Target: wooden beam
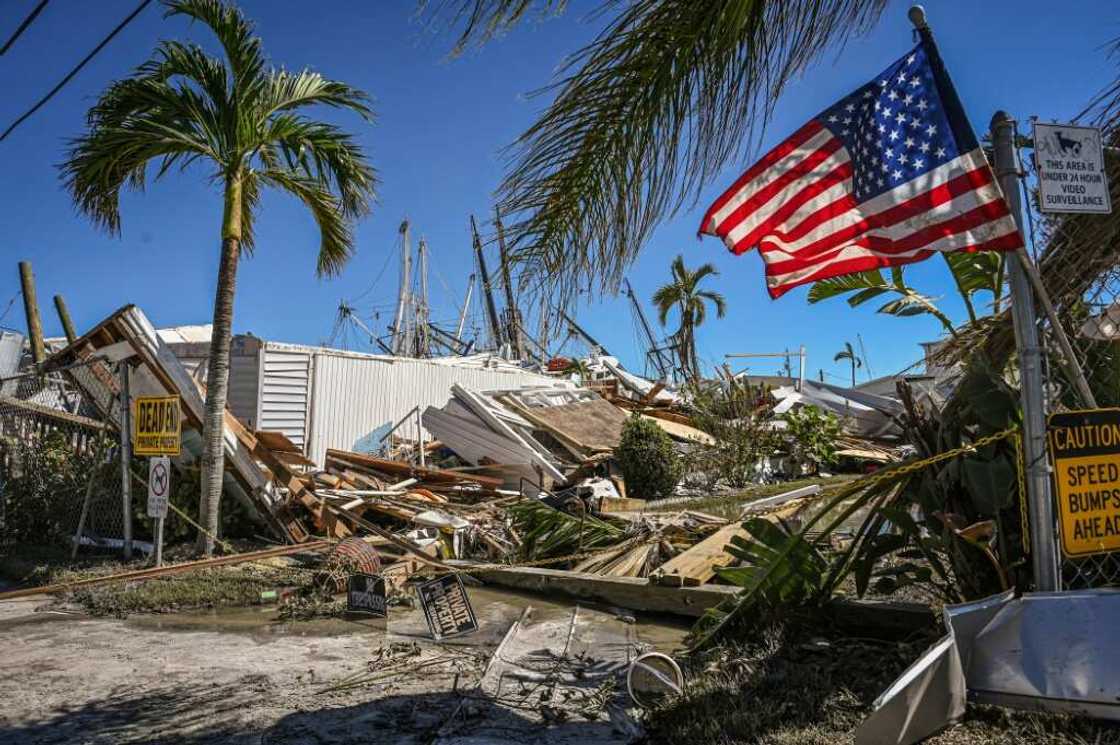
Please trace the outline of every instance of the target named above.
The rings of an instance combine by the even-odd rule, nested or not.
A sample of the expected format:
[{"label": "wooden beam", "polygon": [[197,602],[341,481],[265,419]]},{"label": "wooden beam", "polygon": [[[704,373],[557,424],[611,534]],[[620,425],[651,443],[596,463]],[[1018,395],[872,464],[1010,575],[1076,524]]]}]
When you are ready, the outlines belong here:
[{"label": "wooden beam", "polygon": [[75,588],[114,583],[138,581],[172,575],[199,569],[239,564],[252,561],[268,559],[308,551],[315,551],[327,548],[332,544],[328,541],[321,540],[298,545],[278,547],[252,552],[212,558],[161,567],[130,571],[117,574],[82,579],[49,585],[0,592],[0,601],[45,594],[67,591]]},{"label": "wooden beam", "polygon": [[341,450],[329,449],[325,452],[328,458],[367,467],[387,474],[404,478],[414,477],[423,482],[448,483],[458,483],[464,481],[471,481],[490,488],[498,488],[504,483],[502,479],[473,474],[454,472],[417,466],[407,463],[382,459],[362,454]]}]

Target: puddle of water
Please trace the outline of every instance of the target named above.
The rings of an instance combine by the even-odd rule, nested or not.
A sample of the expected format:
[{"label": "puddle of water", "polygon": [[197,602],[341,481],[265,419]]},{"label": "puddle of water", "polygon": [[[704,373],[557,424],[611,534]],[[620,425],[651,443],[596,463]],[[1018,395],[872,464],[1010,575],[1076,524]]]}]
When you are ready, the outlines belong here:
[{"label": "puddle of water", "polygon": [[[220,632],[252,635],[262,641],[283,636],[314,637],[365,634],[421,641],[430,637],[420,608],[390,607],[388,619],[334,617],[299,621],[280,619],[278,606],[254,606],[185,611],[163,614],[129,616],[126,623],[135,627],[173,632]],[[512,591],[471,586],[468,592],[480,624],[479,632],[450,640],[448,644],[474,646],[496,644],[526,606],[532,606],[534,620],[568,619],[575,603]],[[684,619],[638,616],[635,623],[635,632],[639,641],[661,651],[678,650],[690,626]],[[599,615],[603,623],[621,623],[605,613]],[[597,607],[581,604],[590,611]],[[628,611],[619,611],[626,615],[633,615]]]}]

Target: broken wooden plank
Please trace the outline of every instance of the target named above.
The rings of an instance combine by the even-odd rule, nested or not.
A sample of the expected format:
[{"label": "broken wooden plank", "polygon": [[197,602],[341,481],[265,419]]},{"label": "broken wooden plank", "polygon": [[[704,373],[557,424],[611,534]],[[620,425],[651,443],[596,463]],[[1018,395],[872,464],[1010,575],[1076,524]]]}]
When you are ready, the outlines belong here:
[{"label": "broken wooden plank", "polygon": [[316,551],[327,548],[332,545],[330,541],[320,540],[297,545],[280,546],[258,551],[187,562],[180,564],[129,571],[105,576],[78,579],[73,581],[0,592],[0,601],[45,594],[50,594],[67,591],[75,588],[106,584],[141,581],[195,570],[230,565],[279,557],[307,551]]},{"label": "broken wooden plank", "polygon": [[421,481],[435,483],[458,483],[464,481],[469,481],[493,488],[502,486],[502,479],[472,474],[447,471],[440,469],[416,466],[408,463],[386,460],[363,454],[333,449],[327,449],[327,457],[349,463],[374,469],[395,476],[407,478],[416,478]]},{"label": "broken wooden plank", "polygon": [[[681,578],[686,584],[690,582],[705,583],[715,577],[717,569],[728,566],[734,561],[734,557],[726,551],[726,547],[732,542],[732,538],[737,536],[749,541],[749,535],[739,522],[726,525],[691,548],[673,557],[657,570],[657,576],[676,576]],[[804,503],[797,503],[765,516],[769,520],[787,519],[805,507]]]}]

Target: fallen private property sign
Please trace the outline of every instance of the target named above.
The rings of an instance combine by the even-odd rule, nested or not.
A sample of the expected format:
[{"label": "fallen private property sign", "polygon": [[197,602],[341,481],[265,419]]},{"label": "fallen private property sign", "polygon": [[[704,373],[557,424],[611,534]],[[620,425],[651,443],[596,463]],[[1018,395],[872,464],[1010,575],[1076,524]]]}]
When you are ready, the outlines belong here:
[{"label": "fallen private property sign", "polygon": [[135,455],[164,455],[179,456],[181,447],[181,421],[180,400],[178,396],[164,396],[160,397],[137,397],[134,414],[135,432],[133,451]]},{"label": "fallen private property sign", "polygon": [[349,576],[347,584],[347,611],[351,613],[360,613],[382,618],[387,617],[387,598],[384,578],[377,575],[359,573]]},{"label": "fallen private property sign", "polygon": [[478,630],[478,623],[461,579],[458,574],[450,574],[420,585],[417,590],[429,629],[436,640],[468,633]]},{"label": "fallen private property sign", "polygon": [[1067,213],[1094,213],[1107,214],[1111,212],[1110,196],[1104,164],[1100,129],[1067,125],[1034,123],[1033,135],[1039,180],[1039,205],[1042,212]]},{"label": "fallen private property sign", "polygon": [[1073,557],[1120,550],[1120,409],[1099,409],[1052,414],[1048,421],[1048,438],[1061,524],[1061,542],[1064,553]]}]

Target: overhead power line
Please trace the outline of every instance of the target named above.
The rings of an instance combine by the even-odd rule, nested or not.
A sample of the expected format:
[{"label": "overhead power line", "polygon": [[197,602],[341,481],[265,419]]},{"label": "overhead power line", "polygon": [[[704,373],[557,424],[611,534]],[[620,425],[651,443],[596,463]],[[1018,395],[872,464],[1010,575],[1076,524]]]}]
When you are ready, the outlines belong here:
[{"label": "overhead power line", "polygon": [[41,0],[38,4],[32,11],[23,21],[8,40],[4,44],[0,49],[0,56],[4,55],[36,18],[46,6],[49,0]]},{"label": "overhead power line", "polygon": [[6,139],[11,132],[36,112],[64,87],[90,61],[122,30],[152,2],[152,0],[144,0],[115,28],[74,68],[44,96],[0,134],[0,142]]}]

